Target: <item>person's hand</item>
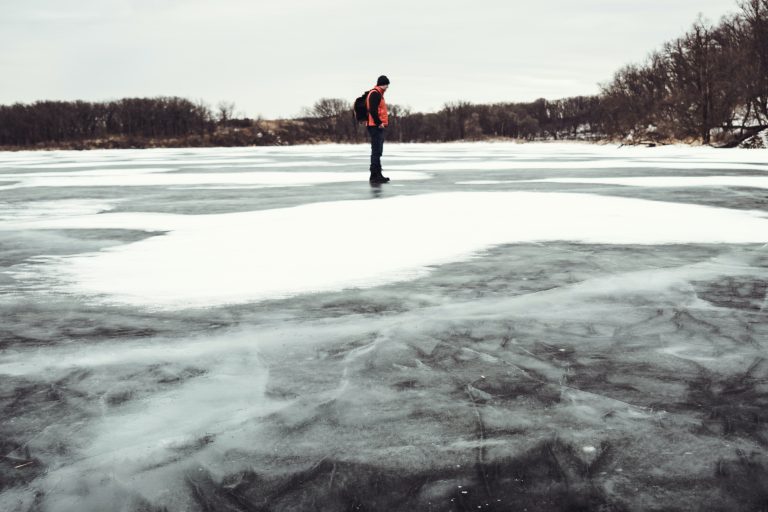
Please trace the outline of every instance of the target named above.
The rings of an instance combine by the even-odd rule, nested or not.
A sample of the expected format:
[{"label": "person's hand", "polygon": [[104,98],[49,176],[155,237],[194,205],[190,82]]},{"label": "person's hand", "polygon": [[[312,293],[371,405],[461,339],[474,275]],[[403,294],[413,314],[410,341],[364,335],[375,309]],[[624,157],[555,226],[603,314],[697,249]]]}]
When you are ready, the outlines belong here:
[{"label": "person's hand", "polygon": [[381,129],[385,129],[386,127],[382,124],[381,126],[380,124],[378,128]]}]

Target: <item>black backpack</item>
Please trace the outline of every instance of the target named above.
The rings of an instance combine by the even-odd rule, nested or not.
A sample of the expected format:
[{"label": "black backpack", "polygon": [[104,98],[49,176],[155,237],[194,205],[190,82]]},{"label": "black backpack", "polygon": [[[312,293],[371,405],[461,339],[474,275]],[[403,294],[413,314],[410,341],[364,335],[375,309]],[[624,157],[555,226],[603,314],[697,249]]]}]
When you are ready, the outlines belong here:
[{"label": "black backpack", "polygon": [[353,114],[356,122],[361,123],[366,123],[368,120],[367,97],[370,91],[365,91],[362,96],[355,99],[353,106]]}]

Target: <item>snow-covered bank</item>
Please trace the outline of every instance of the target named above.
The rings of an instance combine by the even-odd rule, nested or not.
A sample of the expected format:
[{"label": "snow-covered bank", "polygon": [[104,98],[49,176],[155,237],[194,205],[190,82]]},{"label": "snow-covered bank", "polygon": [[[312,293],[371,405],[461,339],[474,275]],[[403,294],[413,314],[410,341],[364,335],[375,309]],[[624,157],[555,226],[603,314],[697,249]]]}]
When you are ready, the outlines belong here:
[{"label": "snow-covered bank", "polygon": [[768,149],[768,129],[765,129],[742,142],[739,146],[740,148],[759,149]]}]

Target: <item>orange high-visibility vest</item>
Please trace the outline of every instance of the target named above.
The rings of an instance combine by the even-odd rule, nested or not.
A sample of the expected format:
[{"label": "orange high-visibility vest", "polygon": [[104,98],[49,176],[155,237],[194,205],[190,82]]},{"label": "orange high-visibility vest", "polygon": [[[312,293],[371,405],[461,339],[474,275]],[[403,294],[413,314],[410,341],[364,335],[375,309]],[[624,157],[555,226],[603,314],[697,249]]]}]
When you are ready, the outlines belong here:
[{"label": "orange high-visibility vest", "polygon": [[388,125],[388,113],[386,103],[384,99],[384,90],[377,86],[369,92],[366,98],[366,106],[369,112],[367,126],[376,126],[373,117],[370,113],[370,96],[371,92],[376,91],[381,95],[381,99],[378,110],[378,115],[384,127]]}]

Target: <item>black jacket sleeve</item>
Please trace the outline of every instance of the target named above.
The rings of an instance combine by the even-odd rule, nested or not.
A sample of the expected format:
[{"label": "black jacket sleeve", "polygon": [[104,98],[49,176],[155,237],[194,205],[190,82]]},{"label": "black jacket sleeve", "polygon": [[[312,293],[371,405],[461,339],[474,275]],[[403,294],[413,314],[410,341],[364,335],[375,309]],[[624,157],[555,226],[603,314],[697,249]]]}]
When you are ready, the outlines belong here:
[{"label": "black jacket sleeve", "polygon": [[381,125],[382,123],[378,113],[381,99],[381,95],[378,91],[374,90],[369,95],[369,112],[372,117],[374,122],[377,127]]}]

